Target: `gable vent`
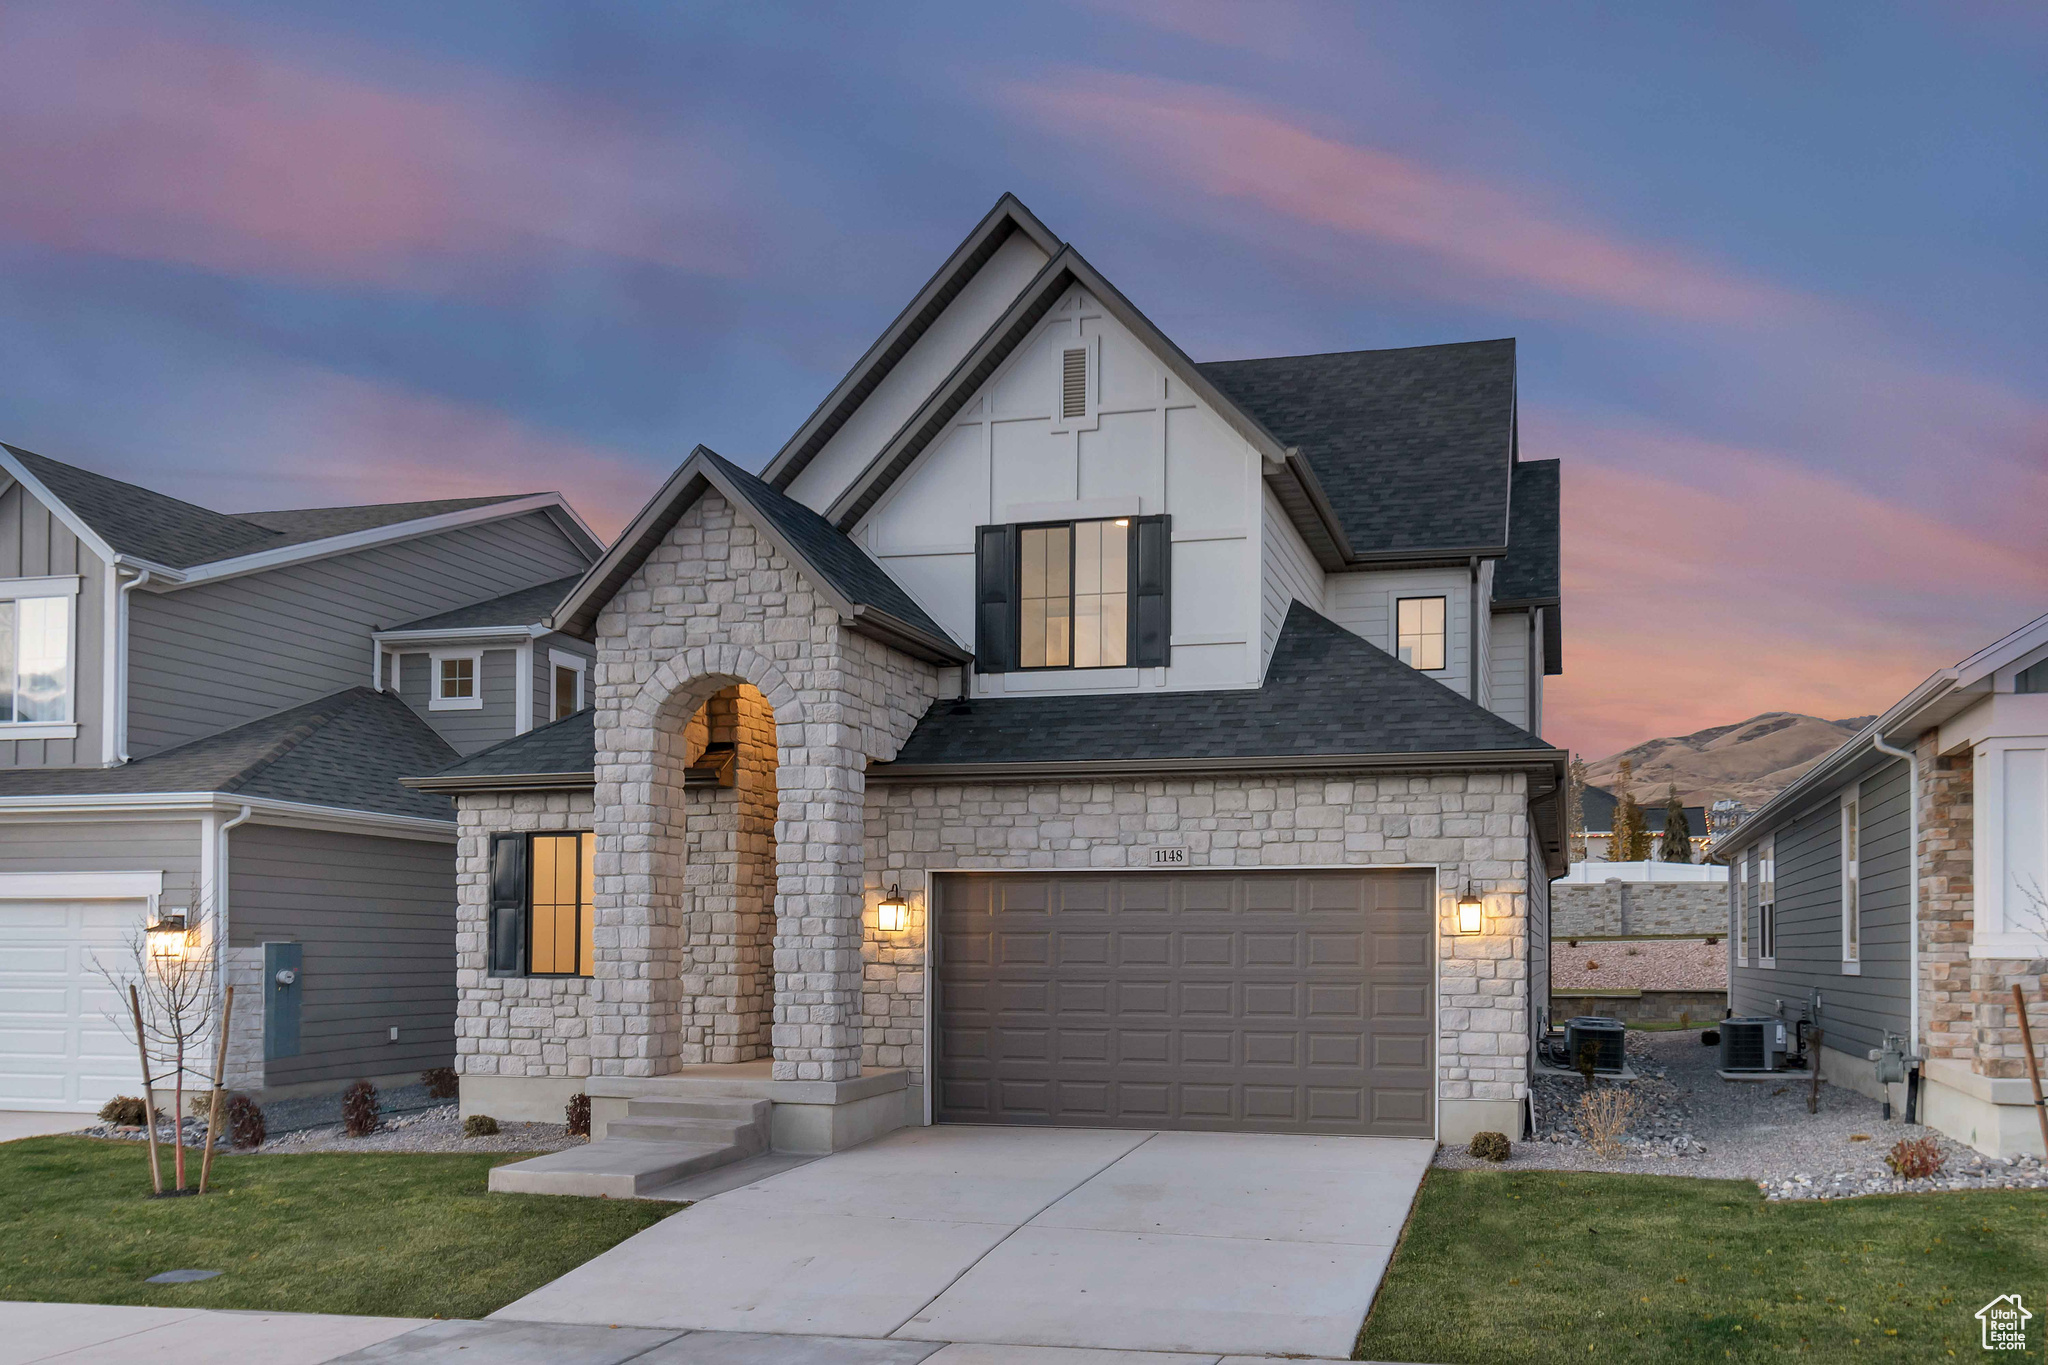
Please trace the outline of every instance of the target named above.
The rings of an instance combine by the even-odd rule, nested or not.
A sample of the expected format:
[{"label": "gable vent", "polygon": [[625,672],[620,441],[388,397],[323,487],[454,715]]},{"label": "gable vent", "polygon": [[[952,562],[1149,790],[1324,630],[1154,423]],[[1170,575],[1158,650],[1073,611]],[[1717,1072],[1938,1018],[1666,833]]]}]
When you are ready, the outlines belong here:
[{"label": "gable vent", "polygon": [[1063,350],[1061,386],[1061,416],[1063,420],[1079,419],[1086,417],[1086,393],[1088,348],[1074,347]]}]

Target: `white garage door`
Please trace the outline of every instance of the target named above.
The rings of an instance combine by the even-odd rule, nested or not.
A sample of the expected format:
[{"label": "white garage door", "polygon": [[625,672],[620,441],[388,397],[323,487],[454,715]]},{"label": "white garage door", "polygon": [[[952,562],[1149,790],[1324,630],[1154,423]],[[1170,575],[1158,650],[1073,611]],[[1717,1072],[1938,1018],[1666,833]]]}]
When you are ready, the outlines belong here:
[{"label": "white garage door", "polygon": [[94,954],[116,968],[129,957],[128,939],[147,917],[147,900],[42,900],[0,899],[0,1110],[93,1111],[116,1093],[139,1094],[141,1082],[132,1025],[109,1023],[106,1014],[125,1020],[127,1004],[94,969]]}]

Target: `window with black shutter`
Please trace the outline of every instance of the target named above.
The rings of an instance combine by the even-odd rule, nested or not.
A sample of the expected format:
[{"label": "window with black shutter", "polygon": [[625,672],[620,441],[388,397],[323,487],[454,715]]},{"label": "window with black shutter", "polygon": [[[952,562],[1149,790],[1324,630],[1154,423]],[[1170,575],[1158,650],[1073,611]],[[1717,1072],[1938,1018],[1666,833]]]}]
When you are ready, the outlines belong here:
[{"label": "window with black shutter", "polygon": [[588,831],[523,834],[504,833],[492,835],[488,928],[488,971],[491,976],[590,976],[594,974],[594,836]]},{"label": "window with black shutter", "polygon": [[980,527],[977,534],[977,669],[983,673],[1167,665],[1170,649],[1170,518],[1158,515]]}]

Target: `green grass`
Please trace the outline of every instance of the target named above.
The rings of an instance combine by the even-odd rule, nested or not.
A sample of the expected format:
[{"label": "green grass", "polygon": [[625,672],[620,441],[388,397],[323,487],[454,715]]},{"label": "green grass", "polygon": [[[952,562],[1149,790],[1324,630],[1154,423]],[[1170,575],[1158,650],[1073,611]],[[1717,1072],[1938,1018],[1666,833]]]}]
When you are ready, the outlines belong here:
[{"label": "green grass", "polygon": [[[676,1211],[675,1204],[486,1193],[487,1172],[520,1154],[336,1154],[216,1156],[212,1187],[205,1198],[150,1199],[145,1149],[137,1143],[51,1137],[0,1144],[0,1300],[39,1300],[427,1317],[481,1317]],[[218,1279],[186,1285],[145,1285],[145,1277],[178,1267],[224,1270]],[[197,1180],[197,1153],[191,1156],[190,1181]]]},{"label": "green grass", "polygon": [[1627,1029],[1642,1031],[1691,1031],[1695,1032],[1718,1026],[1720,1020],[1697,1020],[1682,1022],[1673,1020],[1661,1021],[1633,1021],[1625,1023]]},{"label": "green grass", "polygon": [[[1360,1342],[1357,1358],[1462,1365],[1548,1365],[1552,1362],[1712,1362],[1777,1360],[1794,1353],[1825,1361],[1917,1362],[1981,1356],[1975,1311],[2000,1293],[2023,1292],[2029,1302],[2048,1286],[2048,1192],[1974,1192],[1767,1205],[1752,1183],[1671,1177],[1544,1172],[1431,1170]],[[2041,1318],[2028,1344],[2039,1352]]]}]

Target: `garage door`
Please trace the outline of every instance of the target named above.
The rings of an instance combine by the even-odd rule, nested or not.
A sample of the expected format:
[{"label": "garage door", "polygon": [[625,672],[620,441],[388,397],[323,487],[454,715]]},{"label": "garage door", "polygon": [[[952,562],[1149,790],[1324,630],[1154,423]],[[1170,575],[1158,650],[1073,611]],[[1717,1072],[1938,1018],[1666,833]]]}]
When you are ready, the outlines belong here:
[{"label": "garage door", "polygon": [[93,1111],[115,1093],[139,1094],[141,1083],[133,1033],[102,1016],[126,1014],[126,1004],[93,969],[94,953],[114,967],[128,960],[127,937],[144,922],[147,902],[115,900],[0,900],[0,1110]]},{"label": "garage door", "polygon": [[1433,1135],[1432,882],[1426,873],[1317,872],[1298,874],[945,875],[938,879],[935,1114],[943,1122],[1429,1136]]}]

